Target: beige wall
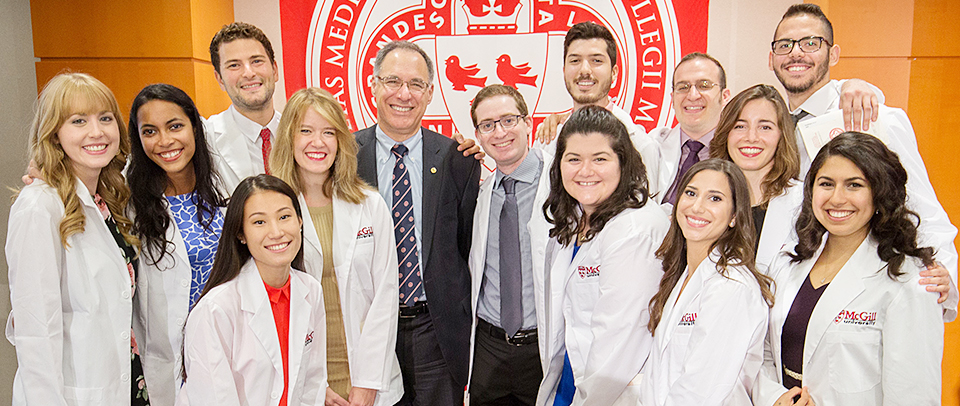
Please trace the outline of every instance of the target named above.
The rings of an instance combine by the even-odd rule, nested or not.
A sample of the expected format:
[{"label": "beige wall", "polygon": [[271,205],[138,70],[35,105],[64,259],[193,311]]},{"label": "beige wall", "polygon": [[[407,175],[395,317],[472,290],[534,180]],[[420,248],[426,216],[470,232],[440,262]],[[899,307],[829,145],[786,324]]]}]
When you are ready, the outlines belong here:
[{"label": "beige wall", "polygon": [[[27,137],[32,117],[33,104],[37,95],[35,74],[29,0],[0,0],[0,73],[0,86],[3,90],[0,102],[0,136],[4,141],[4,148],[0,148],[0,229],[4,230],[0,236],[0,242],[5,245],[10,193],[7,188],[18,186],[27,161]],[[11,404],[12,384],[17,365],[14,347],[3,338],[0,344],[0,405]],[[6,261],[4,257],[0,262],[0,317],[5,321],[10,308]]]}]

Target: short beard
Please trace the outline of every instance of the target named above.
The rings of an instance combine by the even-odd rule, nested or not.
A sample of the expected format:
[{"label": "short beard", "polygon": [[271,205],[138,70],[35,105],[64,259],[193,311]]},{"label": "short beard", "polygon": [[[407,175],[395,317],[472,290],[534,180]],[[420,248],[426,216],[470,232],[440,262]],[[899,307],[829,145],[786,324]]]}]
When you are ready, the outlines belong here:
[{"label": "short beard", "polygon": [[608,83],[599,93],[595,98],[588,94],[584,94],[574,95],[572,86],[576,88],[576,82],[573,83],[565,82],[568,93],[576,104],[585,106],[588,105],[593,105],[607,97],[609,97],[609,94],[612,84]]},{"label": "short beard", "polygon": [[774,73],[787,92],[791,94],[801,94],[807,92],[814,86],[819,83],[829,75],[829,51],[826,58],[817,67],[813,78],[805,82],[797,84],[789,84],[787,83],[779,70],[775,70]]}]

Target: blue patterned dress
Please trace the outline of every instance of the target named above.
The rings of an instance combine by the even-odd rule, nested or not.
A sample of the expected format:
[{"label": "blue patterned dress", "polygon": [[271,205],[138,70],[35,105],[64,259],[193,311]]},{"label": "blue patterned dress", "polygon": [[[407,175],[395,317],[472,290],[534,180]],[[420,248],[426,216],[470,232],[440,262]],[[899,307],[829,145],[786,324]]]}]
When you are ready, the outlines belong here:
[{"label": "blue patterned dress", "polygon": [[[224,216],[222,211],[214,207],[214,217],[207,230],[198,220],[198,210],[195,201],[195,192],[185,194],[166,197],[170,205],[169,209],[184,241],[192,270],[189,308],[192,309],[198,299],[210,275],[223,225]],[[208,221],[210,217],[205,217],[204,222]],[[205,216],[210,215],[204,212]]]}]

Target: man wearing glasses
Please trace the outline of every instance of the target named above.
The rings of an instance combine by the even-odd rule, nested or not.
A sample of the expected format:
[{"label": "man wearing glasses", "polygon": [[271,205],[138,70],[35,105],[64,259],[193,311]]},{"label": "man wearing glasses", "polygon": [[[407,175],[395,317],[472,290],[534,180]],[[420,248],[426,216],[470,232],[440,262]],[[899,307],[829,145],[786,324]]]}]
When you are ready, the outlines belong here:
[{"label": "man wearing glasses", "polygon": [[381,48],[375,60],[372,87],[377,109],[377,125],[356,132],[358,146],[358,174],[367,182],[376,187],[392,210],[399,262],[400,291],[398,297],[400,304],[397,341],[397,352],[404,383],[404,395],[398,405],[451,405],[460,403],[467,380],[470,327],[470,279],[466,261],[469,253],[473,216],[479,182],[479,161],[458,153],[456,141],[420,126],[421,120],[433,96],[434,64],[420,47],[407,41],[393,41]]},{"label": "man wearing glasses", "polygon": [[714,58],[704,53],[694,52],[683,57],[674,69],[673,82],[672,104],[679,126],[672,128],[659,128],[650,133],[660,144],[661,162],[659,173],[662,193],[655,199],[662,204],[675,203],[678,182],[690,167],[701,160],[709,158],[709,145],[719,121],[720,113],[730,97],[730,91],[726,86],[726,74],[721,64]]},{"label": "man wearing glasses", "polygon": [[548,237],[548,225],[540,209],[549,189],[549,165],[545,164],[540,150],[530,150],[529,143],[533,123],[523,97],[515,88],[495,83],[478,91],[471,108],[471,117],[475,126],[475,134],[484,151],[496,162],[496,171],[481,184],[474,220],[473,245],[470,252],[471,288],[472,307],[475,311],[469,392],[471,405],[488,405],[511,404],[534,405],[542,376],[537,333],[537,285],[542,294],[544,253]]}]

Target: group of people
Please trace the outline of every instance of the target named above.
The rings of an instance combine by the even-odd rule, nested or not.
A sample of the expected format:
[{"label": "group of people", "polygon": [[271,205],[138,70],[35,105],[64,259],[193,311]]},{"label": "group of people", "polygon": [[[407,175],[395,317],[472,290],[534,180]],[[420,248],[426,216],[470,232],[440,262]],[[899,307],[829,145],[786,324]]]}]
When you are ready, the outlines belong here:
[{"label": "group of people", "polygon": [[[678,126],[645,133],[608,95],[618,74],[617,45],[608,29],[588,21],[571,26],[564,41],[564,77],[574,111],[545,119],[534,142],[532,113],[516,88],[494,83],[478,91],[470,107],[476,138],[497,169],[480,182],[479,147],[423,128],[421,120],[432,97],[435,65],[423,48],[404,40],[385,43],[376,56],[372,84],[378,124],[353,133],[341,105],[329,92],[318,88],[301,88],[289,98],[281,115],[272,106],[278,67],[268,38],[252,24],[232,23],[216,34],[209,47],[216,78],[233,102],[228,110],[204,120],[186,92],[167,84],[148,85],[134,98],[127,125],[109,88],[85,73],[60,73],[41,90],[30,136],[31,180],[19,191],[10,214],[6,251],[13,308],[5,330],[18,356],[13,405],[545,405],[818,405],[939,404],[944,322],[957,317],[955,228],[935,197],[905,113],[882,105],[880,90],[863,81],[831,81],[828,70],[839,58],[829,20],[816,5],[800,4],[788,8],[771,42],[770,66],[788,93],[786,101],[771,85],[755,85],[732,97],[720,62],[704,53],[687,54],[674,69],[672,98]],[[839,135],[810,156],[797,125],[841,109],[851,113],[855,129],[884,124],[886,140],[852,130]]]}]

